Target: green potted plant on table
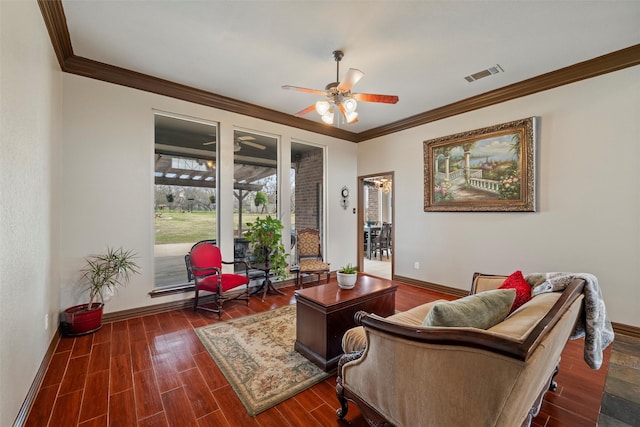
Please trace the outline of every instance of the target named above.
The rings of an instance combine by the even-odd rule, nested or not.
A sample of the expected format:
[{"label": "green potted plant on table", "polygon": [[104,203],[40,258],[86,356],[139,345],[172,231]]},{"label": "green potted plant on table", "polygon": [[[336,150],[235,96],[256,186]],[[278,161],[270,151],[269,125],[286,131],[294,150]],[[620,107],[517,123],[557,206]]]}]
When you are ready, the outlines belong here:
[{"label": "green potted plant on table", "polygon": [[337,276],[338,286],[343,289],[351,289],[355,286],[357,279],[357,271],[350,263],[338,270],[336,274]]},{"label": "green potted plant on table", "polygon": [[86,263],[82,270],[81,280],[88,285],[89,299],[88,303],[74,306],[64,310],[65,321],[62,326],[65,334],[72,336],[84,335],[97,331],[102,325],[102,318],[105,292],[113,293],[118,286],[125,286],[130,279],[130,275],[139,273],[139,267],[135,262],[136,255],[130,250],[108,248],[105,253],[97,255],[90,255],[85,258]]},{"label": "green potted plant on table", "polygon": [[282,229],[284,228],[280,220],[268,216],[263,219],[258,217],[254,222],[245,224],[250,228],[245,233],[245,237],[249,240],[253,247],[253,253],[255,257],[255,262],[269,266],[276,277],[282,280],[286,278],[286,269],[287,265],[286,260],[287,255],[282,240]]}]

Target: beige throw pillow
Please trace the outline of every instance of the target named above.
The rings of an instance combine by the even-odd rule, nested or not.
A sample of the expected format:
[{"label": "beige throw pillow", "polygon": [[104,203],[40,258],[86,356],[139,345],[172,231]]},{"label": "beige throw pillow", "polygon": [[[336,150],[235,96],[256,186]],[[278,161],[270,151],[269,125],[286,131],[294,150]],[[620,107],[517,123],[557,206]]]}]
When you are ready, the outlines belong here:
[{"label": "beige throw pillow", "polygon": [[503,321],[507,316],[516,296],[516,289],[505,289],[503,290],[495,290],[485,291],[452,301],[436,303],[426,316],[423,322],[423,326],[469,327],[483,329],[487,329]]}]

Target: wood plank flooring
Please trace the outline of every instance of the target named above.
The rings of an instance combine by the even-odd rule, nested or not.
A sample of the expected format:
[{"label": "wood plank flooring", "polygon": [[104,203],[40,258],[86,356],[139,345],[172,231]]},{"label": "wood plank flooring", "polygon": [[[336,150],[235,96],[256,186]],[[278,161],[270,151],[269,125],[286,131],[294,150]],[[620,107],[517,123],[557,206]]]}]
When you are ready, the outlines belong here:
[{"label": "wood plank flooring", "polygon": [[[355,405],[351,405],[346,421],[338,422],[334,412],[339,406],[335,393],[335,375],[253,418],[248,416],[242,404],[195,334],[192,328],[218,322],[217,315],[184,309],[105,324],[96,334],[75,338],[61,338],[25,424],[36,427],[58,427],[130,426],[147,427],[172,426],[280,427],[313,426],[346,426],[366,427],[366,423]],[[540,415],[532,423],[535,427],[578,426],[596,426],[611,348],[605,352],[605,363],[599,371],[590,370],[582,358],[583,342],[578,340],[569,342],[562,356],[560,372],[557,377],[558,391],[547,393]],[[263,302],[257,297],[252,299],[248,308],[244,303],[235,301],[226,303],[222,321],[281,307],[295,302],[293,287],[282,288],[285,296],[271,295]],[[435,299],[454,299],[454,297],[399,283],[396,301],[396,310],[404,310]]]}]

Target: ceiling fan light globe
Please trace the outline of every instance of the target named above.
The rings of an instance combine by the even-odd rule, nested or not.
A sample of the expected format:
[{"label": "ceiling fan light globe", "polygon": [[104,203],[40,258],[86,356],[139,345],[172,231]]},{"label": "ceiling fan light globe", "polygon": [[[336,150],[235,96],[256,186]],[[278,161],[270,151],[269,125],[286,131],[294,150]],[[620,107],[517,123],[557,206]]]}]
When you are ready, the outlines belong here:
[{"label": "ceiling fan light globe", "polygon": [[357,103],[355,99],[348,97],[343,100],[343,105],[346,112],[347,113],[354,113],[357,107]]},{"label": "ceiling fan light globe", "polygon": [[334,115],[333,111],[327,111],[326,113],[321,116],[322,120],[327,124],[333,124],[334,119]]},{"label": "ceiling fan light globe", "polygon": [[[345,111],[345,118],[348,124],[353,122],[357,119],[358,115],[358,113],[354,111],[350,112]],[[346,106],[345,109],[346,111]]]},{"label": "ceiling fan light globe", "polygon": [[322,101],[317,101],[315,105],[316,111],[322,116],[328,112],[330,108],[330,103],[326,100],[320,100]]}]

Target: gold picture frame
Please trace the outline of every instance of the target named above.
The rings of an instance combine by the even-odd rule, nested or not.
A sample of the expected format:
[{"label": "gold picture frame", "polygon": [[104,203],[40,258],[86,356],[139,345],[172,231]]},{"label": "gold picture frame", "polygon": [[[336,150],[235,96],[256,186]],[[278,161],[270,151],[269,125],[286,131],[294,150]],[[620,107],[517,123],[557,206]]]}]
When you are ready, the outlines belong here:
[{"label": "gold picture frame", "polygon": [[528,118],[429,140],[423,142],[424,156],[424,211],[437,212],[463,211],[468,212],[497,212],[512,211],[535,212],[536,208],[535,179],[535,159],[538,117]]}]

